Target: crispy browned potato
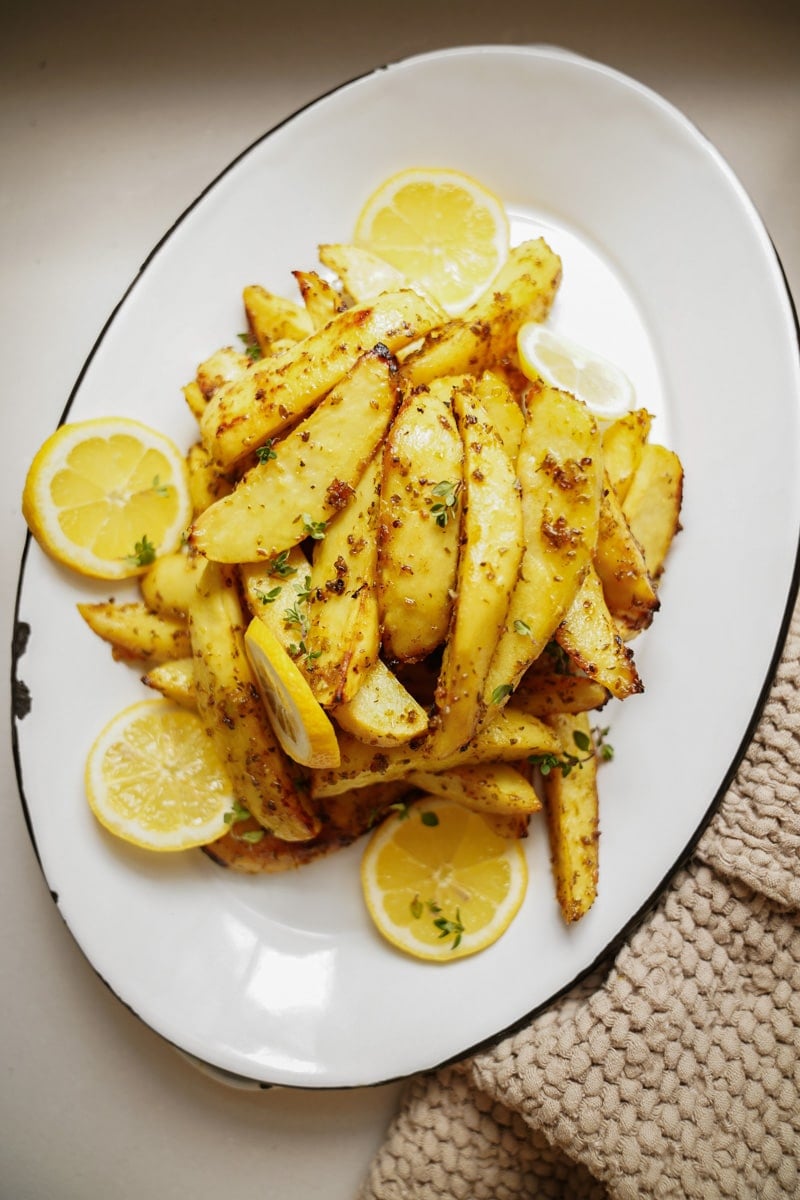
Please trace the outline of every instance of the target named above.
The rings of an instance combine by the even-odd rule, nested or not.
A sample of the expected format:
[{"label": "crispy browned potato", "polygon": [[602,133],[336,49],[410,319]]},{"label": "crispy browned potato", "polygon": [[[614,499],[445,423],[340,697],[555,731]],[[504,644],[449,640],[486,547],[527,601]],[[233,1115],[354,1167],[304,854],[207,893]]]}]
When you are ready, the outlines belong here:
[{"label": "crispy browned potato", "polygon": [[344,311],[346,306],[340,293],[326,280],[313,271],[298,271],[292,272],[300,289],[304,304],[314,330],[322,328],[339,312]]},{"label": "crispy browned potato", "polygon": [[207,449],[223,467],[237,462],[302,418],[353,369],[357,361],[379,344],[392,353],[420,337],[439,322],[438,313],[414,292],[410,290],[379,296],[375,301],[347,309],[276,358],[254,362],[243,377],[216,393],[201,417],[201,433]]},{"label": "crispy browned potato", "polygon": [[270,723],[249,663],[244,640],[246,621],[239,597],[236,572],[231,568],[209,562],[198,585],[189,616],[197,707],[222,763],[227,767],[238,800],[260,824],[278,837],[292,841],[304,841],[318,834],[321,824],[298,784],[299,770],[282,751]]},{"label": "crispy browned potato", "polygon": [[472,387],[465,383],[453,388],[453,405],[464,449],[464,511],[461,524],[461,542],[450,631],[445,645],[434,699],[436,713],[427,751],[432,759],[446,758],[468,742],[477,727],[483,711],[486,680],[504,622],[523,553],[523,528],[522,507],[513,467],[483,405],[477,400]]},{"label": "crispy browned potato", "polygon": [[600,444],[596,423],[586,407],[569,394],[541,385],[531,386],[517,467],[521,487],[525,550],[518,578],[512,592],[505,623],[490,666],[483,693],[486,720],[507,701],[525,671],[538,658],[571,605],[594,555],[599,518],[601,483]]},{"label": "crispy browned potato", "polygon": [[446,637],[452,608],[458,558],[463,460],[462,444],[453,414],[451,396],[457,381],[450,379],[435,380],[427,387],[413,392],[403,400],[384,444],[381,496],[379,560],[379,606],[384,651],[390,660],[415,661],[429,655]]},{"label": "crispy browned potato", "polygon": [[600,518],[594,564],[602,584],[607,605],[624,638],[629,638],[650,625],[660,604],[641,547],[633,535],[610,481],[606,475],[601,503]]},{"label": "crispy browned potato", "polygon": [[197,516],[217,500],[232,491],[232,484],[230,480],[212,460],[206,448],[200,443],[195,443],[189,448],[186,459],[189,476],[189,483],[194,515]]},{"label": "crispy browned potato", "polygon": [[156,614],[143,602],[118,603],[110,601],[95,603],[81,603],[77,605],[78,610],[93,632],[110,644],[114,658],[123,661],[144,661],[154,663],[187,656],[191,651],[186,621],[178,618]]},{"label": "crispy browned potato", "polygon": [[243,303],[250,332],[257,342],[262,354],[267,357],[275,352],[276,345],[289,346],[301,340],[313,331],[313,326],[309,314],[301,305],[271,292],[259,285],[249,285],[243,289]]},{"label": "crispy browned potato", "polygon": [[400,682],[379,657],[365,675],[361,685],[353,699],[333,708],[332,714],[340,728],[367,744],[374,746],[401,746],[420,736],[428,729],[428,714],[422,706]]},{"label": "crispy browned potato", "polygon": [[423,791],[459,803],[472,810],[483,813],[513,814],[538,812],[542,806],[539,796],[528,778],[511,763],[489,763],[478,766],[459,766],[440,771],[415,769],[407,777],[409,782]]},{"label": "crispy browned potato", "polygon": [[250,359],[244,354],[229,346],[217,351],[197,367],[196,381],[202,395],[206,402],[223,387],[240,379],[251,365]]},{"label": "crispy browned potato", "polygon": [[[317,701],[326,707],[347,703],[355,697],[368,671],[378,659],[380,640],[377,592],[377,542],[380,499],[381,453],[377,452],[357,483],[351,501],[329,524],[324,537],[315,542],[307,607],[307,631],[304,641],[308,648],[308,678]],[[304,627],[301,615],[300,637]]]},{"label": "crispy browned potato", "polygon": [[161,615],[185,619],[200,576],[205,566],[205,559],[182,552],[176,552],[158,557],[145,574],[138,578],[143,599],[152,611]]},{"label": "crispy browned potato", "polygon": [[[589,911],[597,895],[598,873],[599,817],[596,774],[597,768],[589,720],[585,714],[553,716],[547,720],[559,738],[563,753],[583,760],[565,775],[558,767],[553,767],[544,778],[545,805],[557,899],[565,922],[574,923]],[[577,731],[582,745],[577,745],[573,737]],[[589,745],[589,754],[580,747]]]},{"label": "crispy browned potato", "polygon": [[304,842],[288,842],[268,834],[252,819],[237,820],[225,836],[204,848],[206,854],[220,865],[242,873],[255,874],[273,874],[295,869],[350,844],[373,827],[392,804],[400,802],[409,791],[409,784],[402,782],[377,784],[328,799],[319,834]]},{"label": "crispy browned potato", "polygon": [[513,703],[516,709],[544,719],[557,713],[576,713],[602,708],[608,700],[610,694],[605,687],[586,676],[552,671],[529,671],[522,678],[514,693]]},{"label": "crispy browned potato", "polygon": [[623,505],[623,510],[633,534],[641,545],[651,577],[657,581],[663,571],[665,558],[675,535],[680,529],[680,516],[683,488],[683,468],[676,453],[660,445],[648,443],[643,449],[640,463],[631,483]]},{"label": "crispy browned potato", "polygon": [[377,350],[364,354],[347,377],[317,407],[314,412],[275,447],[271,458],[254,466],[230,495],[220,499],[197,518],[190,533],[190,542],[198,552],[215,561],[231,563],[267,561],[313,534],[349,502],[356,484],[382,440],[396,404],[395,362],[387,353]]},{"label": "crispy browned potato", "polygon": [[609,424],[603,432],[602,441],[603,457],[605,470],[620,504],[624,502],[631,481],[641,461],[642,449],[647,442],[653,419],[646,409],[640,408],[619,417]]},{"label": "crispy browned potato", "polygon": [[[316,798],[325,798],[372,783],[402,779],[413,769],[430,770],[431,763],[424,741],[394,748],[377,749],[343,733],[340,738],[341,764],[337,769],[311,771],[311,794]],[[478,763],[519,761],[534,755],[557,753],[559,749],[558,738],[542,721],[508,706],[463,749],[436,763],[436,769],[441,770]]]},{"label": "crispy browned potato", "polygon": [[594,567],[590,567],[573,603],[555,633],[556,640],[577,667],[608,690],[613,696],[620,700],[643,691],[643,685],[637,671],[632,652],[624,643],[608,610],[600,580]]},{"label": "crispy browned potato", "polygon": [[432,329],[421,346],[403,362],[403,376],[411,386],[428,383],[438,377],[468,372],[477,375],[514,351],[518,329],[524,321],[543,320],[549,312],[561,278],[561,262],[542,238],[512,248],[505,263],[487,292],[460,317]]},{"label": "crispy browned potato", "polygon": [[142,682],[183,707],[197,710],[193,659],[189,656],[154,665],[142,678]]}]

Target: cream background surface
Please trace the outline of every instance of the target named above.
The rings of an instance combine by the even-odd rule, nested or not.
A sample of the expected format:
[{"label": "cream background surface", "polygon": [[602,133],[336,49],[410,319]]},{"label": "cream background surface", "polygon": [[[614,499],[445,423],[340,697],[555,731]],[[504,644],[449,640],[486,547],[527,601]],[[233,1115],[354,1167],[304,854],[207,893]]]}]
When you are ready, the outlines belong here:
[{"label": "cream background surface", "polygon": [[[8,673],[15,586],[25,536],[18,503],[28,461],[57,421],[97,333],[153,246],[198,193],[235,155],[271,126],[329,88],[390,60],[447,45],[501,42],[556,44],[610,64],[654,88],[679,107],[716,144],[748,190],[773,238],[795,296],[800,295],[800,9],[794,1],[757,3],[561,3],[421,3],[410,0],[402,6],[309,1],[294,11],[270,2],[251,9],[169,0],[114,5],[45,3],[33,7],[16,1],[7,6],[0,50],[0,246],[0,328],[4,469],[1,474],[4,571],[0,579],[5,635],[0,653]],[[235,1092],[200,1074],[138,1021],[106,990],[67,934],[42,878],[25,828],[7,736],[2,747],[3,838],[0,853],[0,1195],[3,1200],[127,1200],[258,1195],[339,1200],[352,1196],[396,1104],[399,1085],[343,1092]],[[521,131],[521,152],[535,153],[535,125]]]}]

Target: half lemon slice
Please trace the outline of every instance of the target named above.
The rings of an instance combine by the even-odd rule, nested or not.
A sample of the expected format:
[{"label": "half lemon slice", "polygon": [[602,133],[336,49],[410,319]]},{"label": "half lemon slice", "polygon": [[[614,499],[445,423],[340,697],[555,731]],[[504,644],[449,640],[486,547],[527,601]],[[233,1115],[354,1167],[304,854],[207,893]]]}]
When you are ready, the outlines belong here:
[{"label": "half lemon slice", "polygon": [[285,753],[298,763],[312,768],[333,768],[340,764],[340,755],[336,734],[332,723],[316,699],[305,677],[270,628],[256,616],[251,622],[245,634],[246,652],[276,736]]},{"label": "half lemon slice", "polygon": [[634,388],[626,374],[614,363],[548,327],[536,322],[526,322],[518,331],[518,351],[522,370],[532,381],[541,380],[551,386],[570,393],[585,404],[598,417],[609,420],[622,415],[635,407],[636,399]]},{"label": "half lemon slice", "polygon": [[141,574],[157,556],[177,549],[193,514],[185,458],[169,438],[139,422],[118,416],[61,425],[42,445],[30,466],[23,491],[22,510],[31,532],[45,551],[58,561],[84,575],[106,579],[118,579]]},{"label": "half lemon slice", "polygon": [[478,814],[450,801],[426,798],[386,818],[372,836],[362,856],[361,879],[366,906],[378,930],[393,945],[416,958],[444,963],[473,954],[495,943],[515,918],[526,893],[528,877],[526,859],[519,841],[498,836]]},{"label": "half lemon slice", "polygon": [[370,195],[356,222],[355,243],[380,256],[429,293],[452,315],[460,314],[488,288],[508,254],[509,228],[507,213],[500,199],[478,181],[458,171],[442,168],[410,168],[388,178]]},{"label": "half lemon slice", "polygon": [[106,725],[90,749],[85,770],[86,791],[90,807],[101,824],[113,834],[140,847],[157,851],[178,851],[210,843],[228,831],[225,815],[234,809],[235,797],[228,775],[218,758],[198,714],[165,700],[141,700],[119,713]]}]

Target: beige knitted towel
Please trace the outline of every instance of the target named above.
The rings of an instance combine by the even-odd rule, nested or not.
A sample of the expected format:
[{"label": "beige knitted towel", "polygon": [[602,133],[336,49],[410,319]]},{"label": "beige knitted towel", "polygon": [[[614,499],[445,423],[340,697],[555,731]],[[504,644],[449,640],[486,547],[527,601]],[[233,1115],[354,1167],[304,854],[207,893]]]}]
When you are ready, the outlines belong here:
[{"label": "beige knitted towel", "polygon": [[362,1200],[514,1200],[660,1197],[686,1200],[800,1198],[800,637],[800,607],[752,745],[688,867],[680,871],[654,911],[617,956],[605,975],[598,973],[516,1035],[456,1065],[413,1080],[361,1192]]}]

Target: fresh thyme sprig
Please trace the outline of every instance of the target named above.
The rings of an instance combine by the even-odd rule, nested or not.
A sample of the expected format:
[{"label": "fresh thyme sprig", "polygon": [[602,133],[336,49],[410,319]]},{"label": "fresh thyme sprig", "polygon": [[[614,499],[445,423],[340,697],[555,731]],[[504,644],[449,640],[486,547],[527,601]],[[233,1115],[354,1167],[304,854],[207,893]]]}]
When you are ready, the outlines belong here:
[{"label": "fresh thyme sprig", "polygon": [[431,514],[435,519],[436,524],[443,528],[447,526],[449,520],[456,516],[458,496],[462,486],[460,481],[454,482],[443,480],[432,487],[432,495],[438,499],[431,502],[430,507]]}]

